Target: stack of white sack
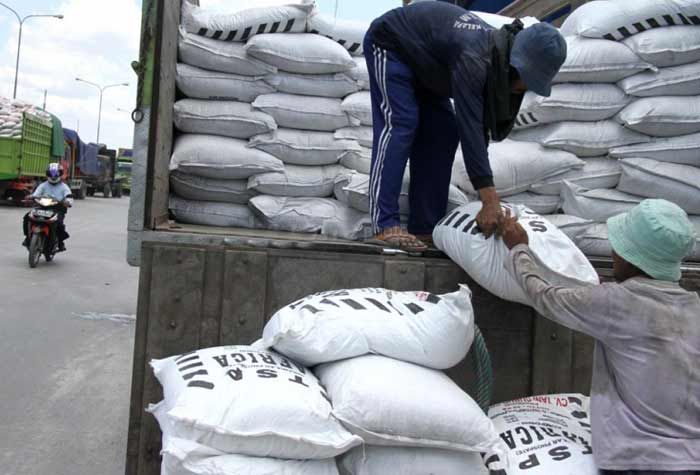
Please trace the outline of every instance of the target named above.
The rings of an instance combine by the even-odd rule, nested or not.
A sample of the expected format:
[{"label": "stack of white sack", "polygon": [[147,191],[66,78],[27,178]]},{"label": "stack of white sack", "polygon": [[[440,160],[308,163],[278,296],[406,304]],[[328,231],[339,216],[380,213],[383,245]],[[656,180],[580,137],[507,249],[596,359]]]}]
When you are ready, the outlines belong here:
[{"label": "stack of white sack", "polygon": [[0,138],[12,138],[19,139],[22,137],[23,115],[25,112],[47,120],[51,120],[51,115],[39,108],[31,104],[18,100],[14,100],[2,97],[0,97]]},{"label": "stack of white sack", "polygon": [[[627,210],[646,198],[663,198],[678,204],[696,221],[700,211],[700,3],[675,0],[597,0],[581,6],[568,17],[560,31],[567,39],[568,55],[548,98],[527,94],[511,139],[536,142],[548,148],[573,152],[586,163],[582,169],[531,186],[529,191],[540,195],[559,196],[563,213],[590,221],[589,229],[573,240],[589,255],[607,256],[611,254],[605,221],[610,216]],[[700,252],[696,249],[688,258],[697,259]]]},{"label": "stack of white sack", "polygon": [[341,474],[364,475],[400,473],[409,475],[487,473],[480,452],[498,458],[503,464],[507,459],[506,450],[492,423],[476,403],[440,370],[454,366],[466,356],[474,337],[474,318],[469,288],[462,287],[454,293],[439,295],[424,292],[400,292],[374,288],[330,291],[311,295],[281,309],[270,319],[256,347],[268,348],[311,367],[325,389],[333,407],[332,414],[353,434],[362,438],[365,444],[338,458]]},{"label": "stack of white sack", "polygon": [[173,113],[178,132],[171,161],[171,213],[178,222],[211,226],[251,227],[277,230],[324,234],[349,239],[362,238],[369,220],[366,216],[333,198],[336,179],[354,172],[341,164],[365,152],[359,142],[371,146],[371,136],[362,125],[365,95],[361,92],[369,86],[367,69],[362,56],[362,41],[369,24],[336,20],[320,13],[312,0],[294,4],[221,12],[215,12],[183,2],[176,83],[184,98],[176,102]]}]

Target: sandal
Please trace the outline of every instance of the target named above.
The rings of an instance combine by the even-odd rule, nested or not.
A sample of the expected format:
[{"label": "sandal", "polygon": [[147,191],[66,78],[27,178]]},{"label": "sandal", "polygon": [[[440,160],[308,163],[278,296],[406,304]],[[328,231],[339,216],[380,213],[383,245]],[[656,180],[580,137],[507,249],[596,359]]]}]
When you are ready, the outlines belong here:
[{"label": "sandal", "polygon": [[432,234],[416,234],[415,237],[422,242],[429,248],[435,248],[434,240],[433,239]]},{"label": "sandal", "polygon": [[385,229],[374,237],[365,241],[367,244],[371,244],[399,250],[406,252],[410,255],[414,255],[419,256],[428,249],[428,246],[414,236],[398,226]]}]

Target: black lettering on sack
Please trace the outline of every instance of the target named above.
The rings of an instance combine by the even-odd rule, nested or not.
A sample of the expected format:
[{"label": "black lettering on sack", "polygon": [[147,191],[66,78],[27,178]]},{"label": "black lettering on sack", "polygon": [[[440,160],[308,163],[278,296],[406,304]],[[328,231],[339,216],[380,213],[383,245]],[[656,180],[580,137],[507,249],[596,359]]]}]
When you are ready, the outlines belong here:
[{"label": "black lettering on sack", "polygon": [[306,369],[302,366],[295,362],[293,363],[297,370],[297,371],[303,375],[307,374],[306,373]]},{"label": "black lettering on sack", "polygon": [[265,29],[267,28],[267,24],[265,22],[258,27],[257,34],[260,34],[265,33]]},{"label": "black lettering on sack", "polygon": [[211,38],[219,40],[223,33],[223,31],[222,30],[216,30]]},{"label": "black lettering on sack", "polygon": [[245,41],[246,40],[248,39],[252,30],[252,27],[246,27],[241,38],[241,40]]},{"label": "black lettering on sack", "polygon": [[228,366],[228,360],[227,355],[223,355],[219,356],[214,356],[213,358],[220,366],[224,368]]},{"label": "black lettering on sack", "polygon": [[256,371],[256,373],[260,378],[267,379],[277,378],[278,376],[277,372],[275,370],[269,369],[260,369]]},{"label": "black lettering on sack", "polygon": [[293,369],[292,364],[287,359],[283,358],[282,357],[279,363],[280,366],[289,369]]},{"label": "black lettering on sack", "polygon": [[338,39],[337,42],[342,46],[344,46],[346,44],[346,40],[342,39]]},{"label": "black lettering on sack", "polygon": [[604,35],[604,39],[606,39],[612,41],[616,41],[616,39],[613,34],[607,33],[609,34]]},{"label": "black lettering on sack", "polygon": [[203,365],[203,363],[199,361],[197,362],[196,362],[180,368],[179,369],[180,372],[185,372],[191,369],[204,366]]},{"label": "black lettering on sack", "polygon": [[231,30],[225,39],[225,41],[233,41],[235,37],[237,34],[237,30]]},{"label": "black lettering on sack", "polygon": [[270,33],[276,33],[280,25],[280,22],[274,22],[270,31]]},{"label": "black lettering on sack", "polygon": [[693,25],[700,25],[700,16],[689,16],[689,18]]},{"label": "black lettering on sack", "polygon": [[306,298],[304,298],[290,304],[288,306],[291,310],[295,310],[296,308],[297,307],[306,301]]},{"label": "black lettering on sack", "polygon": [[241,353],[233,353],[230,355],[233,361],[237,363],[242,363],[246,361],[245,355],[244,355]]},{"label": "black lettering on sack", "polygon": [[587,413],[584,411],[572,411],[571,413],[572,417],[576,418],[577,419],[583,419],[587,418]]},{"label": "black lettering on sack", "polygon": [[260,358],[262,362],[271,365],[275,365],[277,364],[275,360],[272,355],[263,353],[260,353]]},{"label": "black lettering on sack", "polygon": [[387,305],[388,305],[400,315],[403,316],[404,314],[397,308],[394,305],[391,301],[387,301]]},{"label": "black lettering on sack", "polygon": [[459,228],[459,227],[464,221],[470,217],[470,215],[469,214],[465,214],[462,216],[454,223],[453,228],[455,229]]},{"label": "black lettering on sack", "polygon": [[510,450],[515,450],[516,446],[511,429],[506,431],[500,434],[501,438]]},{"label": "black lettering on sack", "polygon": [[618,28],[618,30],[623,37],[626,38],[627,38],[633,35],[632,34],[626,27],[622,27]]},{"label": "black lettering on sack", "polygon": [[186,358],[177,360],[176,361],[178,366],[189,362],[192,361],[199,360],[199,355],[193,355]]},{"label": "black lettering on sack", "polygon": [[243,375],[242,370],[239,368],[229,370],[226,374],[234,381],[239,381],[242,379]]},{"label": "black lettering on sack", "polygon": [[449,224],[453,221],[455,217],[456,217],[461,213],[458,211],[456,211],[454,212],[446,218],[443,224],[445,226],[449,226]]},{"label": "black lettering on sack", "polygon": [[552,458],[553,460],[558,461],[562,461],[567,459],[571,457],[572,455],[567,446],[558,446],[548,451],[548,453]]},{"label": "black lettering on sack", "polygon": [[379,309],[386,312],[391,313],[391,311],[379,301],[373,298],[365,298],[365,300],[369,302]]},{"label": "black lettering on sack", "polygon": [[530,431],[532,431],[535,435],[538,441],[540,441],[544,440],[544,436],[539,432],[537,427],[533,426],[530,426]]},{"label": "black lettering on sack", "polygon": [[632,25],[636,28],[637,32],[641,32],[646,31],[646,28],[641,22],[637,22]]},{"label": "black lettering on sack", "polygon": [[254,353],[247,353],[250,359],[253,364],[257,364],[258,362],[257,358],[256,358]]},{"label": "black lettering on sack", "polygon": [[549,427],[541,427],[542,432],[543,432],[550,437],[554,438],[559,436],[559,433],[554,430],[553,428]]},{"label": "black lettering on sack", "polygon": [[531,454],[526,460],[522,462],[518,465],[521,470],[528,470],[539,466],[540,464],[539,460],[535,454]]},{"label": "black lettering on sack", "polygon": [[200,357],[194,353],[196,353],[196,351],[190,351],[192,352],[185,353],[177,357],[175,360],[178,363],[182,361],[182,360],[191,356],[192,355],[196,355],[193,357],[198,357],[196,358]]},{"label": "black lettering on sack", "polygon": [[311,304],[307,304],[302,307],[301,306],[301,310],[308,310],[313,314],[319,313],[321,311],[318,309]]},{"label": "black lettering on sack", "polygon": [[318,303],[322,304],[329,305],[339,308],[340,308],[340,305],[339,305],[335,302],[327,298],[325,298]]},{"label": "black lettering on sack", "polygon": [[663,15],[663,17],[666,21],[668,26],[672,26],[676,25],[676,24],[672,16],[670,15]]},{"label": "black lettering on sack", "polygon": [[361,47],[360,43],[353,43],[348,49],[349,52],[353,53],[357,51]]},{"label": "black lettering on sack", "polygon": [[655,18],[650,18],[646,20],[649,25],[653,28],[657,28],[661,26]]},{"label": "black lettering on sack", "polygon": [[295,20],[294,19],[290,19],[287,23],[284,29],[285,34],[286,33],[290,31],[292,29],[295,22]]},{"label": "black lettering on sack", "polygon": [[292,378],[289,379],[290,382],[293,382],[301,385],[308,388],[309,386],[305,383],[304,382],[302,377],[297,375]]},{"label": "black lettering on sack", "polygon": [[545,223],[541,221],[531,221],[528,223],[531,229],[535,232],[547,232],[547,228]]},{"label": "black lettering on sack", "polygon": [[678,16],[683,24],[686,25],[690,25],[691,23],[684,15],[679,13]]},{"label": "black lettering on sack", "polygon": [[404,304],[414,315],[424,311],[424,309],[420,306],[416,304],[411,302],[412,303]]},{"label": "black lettering on sack", "polygon": [[331,404],[331,400],[327,393],[322,389],[319,391],[322,397],[330,404]]},{"label": "black lettering on sack", "polygon": [[581,453],[583,454],[581,455],[588,455],[593,453],[591,445],[586,440],[582,439],[581,438],[581,442],[584,447],[584,449]]},{"label": "black lettering on sack", "polygon": [[441,298],[435,294],[429,293],[427,299],[426,297],[426,301],[433,304],[437,304],[441,302]]},{"label": "black lettering on sack", "polygon": [[352,299],[341,299],[341,301],[350,307],[355,310],[366,310],[366,308],[358,302]]},{"label": "black lettering on sack", "polygon": [[199,380],[196,380],[189,382],[187,386],[190,387],[196,387],[205,389],[210,390],[214,389],[215,385],[213,383],[206,381]]},{"label": "black lettering on sack", "polygon": [[533,123],[537,123],[539,122],[531,111],[530,113],[529,111],[528,115]]},{"label": "black lettering on sack", "polygon": [[200,36],[204,36],[206,37],[208,31],[207,28],[200,28],[198,32],[199,37]]},{"label": "black lettering on sack", "polygon": [[197,371],[190,373],[182,375],[183,380],[187,381],[191,379],[196,376],[205,376],[209,373],[205,370],[197,370]]},{"label": "black lettering on sack", "polygon": [[528,430],[524,427],[517,427],[514,431],[516,434],[521,436],[520,441],[523,445],[529,445],[533,443],[533,439],[530,434]]},{"label": "black lettering on sack", "polygon": [[525,125],[529,125],[529,123],[525,114],[524,113],[520,115],[521,120],[524,126]]},{"label": "black lettering on sack", "polygon": [[567,398],[570,403],[576,404],[580,406],[582,406],[583,403],[581,399],[577,397],[573,396],[568,396]]}]

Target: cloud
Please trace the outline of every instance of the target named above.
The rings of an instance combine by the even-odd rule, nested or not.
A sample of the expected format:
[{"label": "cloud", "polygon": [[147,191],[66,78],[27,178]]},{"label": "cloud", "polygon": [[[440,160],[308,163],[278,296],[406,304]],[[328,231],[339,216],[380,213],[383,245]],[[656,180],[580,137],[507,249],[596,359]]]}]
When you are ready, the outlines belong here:
[{"label": "cloud", "polygon": [[[99,93],[97,89],[86,84],[74,81],[77,76],[102,85],[129,82],[131,87],[110,88],[104,93],[100,140],[112,147],[130,147],[133,140],[133,125],[128,114],[116,111],[117,107],[130,110],[134,108],[137,80],[130,63],[138,58],[141,14],[140,2],[136,0],[65,0],[49,11],[65,15],[63,20],[48,18],[34,18],[27,20],[23,28],[18,91],[18,98],[39,105],[43,103],[44,90],[48,91],[47,110],[58,116],[66,127],[76,129],[79,121],[81,138],[93,142],[96,138]],[[4,44],[0,46],[0,95],[12,97],[18,28],[17,22],[3,14],[0,24],[7,33]],[[45,13],[48,8],[37,12]]]}]

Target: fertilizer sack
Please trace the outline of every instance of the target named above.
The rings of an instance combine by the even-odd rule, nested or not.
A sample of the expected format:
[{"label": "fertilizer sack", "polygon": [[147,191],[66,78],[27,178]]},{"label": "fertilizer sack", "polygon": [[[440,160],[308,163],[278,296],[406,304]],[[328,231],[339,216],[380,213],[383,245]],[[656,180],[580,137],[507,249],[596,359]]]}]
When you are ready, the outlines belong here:
[{"label": "fertilizer sack", "polygon": [[257,194],[254,190],[248,189],[248,180],[228,180],[203,177],[181,172],[177,170],[170,173],[170,181],[171,191],[178,196],[190,200],[219,202],[239,204],[246,204],[250,199]]},{"label": "fertilizer sack", "polygon": [[[352,150],[345,153],[343,155],[340,159],[340,164],[350,169],[362,174],[369,175],[371,172],[371,162],[372,148],[362,147],[360,151],[356,151]],[[338,132],[336,132],[335,137],[339,136]]]},{"label": "fertilizer sack", "polygon": [[553,224],[561,231],[569,237],[575,244],[577,235],[585,231],[594,223],[594,221],[565,214],[554,214],[542,216]]},{"label": "fertilizer sack", "polygon": [[[476,223],[476,217],[481,208],[481,202],[475,202],[459,208],[450,213],[437,224],[433,233],[433,238],[437,247],[444,252],[461,267],[480,285],[498,297],[532,306],[531,302],[519,285],[504,269],[504,264],[510,252],[501,239],[486,239]],[[599,283],[597,274],[591,264],[568,237],[545,219],[526,208],[509,205],[503,205],[504,210],[509,209],[528,234],[530,248],[545,266],[553,280],[574,285],[594,285]]]},{"label": "fertilizer sack", "polygon": [[562,209],[566,214],[594,221],[604,221],[615,215],[629,211],[643,200],[643,197],[623,192],[616,189],[600,189],[588,190],[571,182],[564,181],[561,186]]},{"label": "fertilizer sack", "polygon": [[256,136],[251,139],[248,146],[268,153],[287,164],[302,165],[308,166],[313,165],[326,165],[338,163],[341,158],[348,152],[360,152],[361,148],[355,140],[336,139],[333,133],[327,132],[304,131],[289,129],[279,129],[273,133]]},{"label": "fertilizer sack", "polygon": [[[556,394],[552,395],[530,397],[494,405],[489,410],[489,415],[507,448],[511,463],[507,471],[508,475],[547,475],[556,474],[595,475],[599,473],[592,455],[590,421],[590,399],[580,394]],[[498,459],[487,460],[487,467],[492,469],[490,462]]]},{"label": "fertilizer sack", "polygon": [[675,66],[700,61],[700,21],[695,25],[687,25],[668,27],[662,27],[648,30],[624,40],[624,44],[644,60],[659,67]]},{"label": "fertilizer sack", "polygon": [[373,129],[369,126],[357,126],[353,127],[345,127],[335,131],[335,137],[339,139],[345,139],[356,140],[361,146],[372,149],[373,141]]},{"label": "fertilizer sack", "polygon": [[277,124],[282,127],[315,131],[325,131],[332,132],[340,128],[352,125],[359,125],[359,121],[350,119],[341,107],[341,100],[334,98],[302,96],[282,93],[260,95],[253,103],[253,107],[261,110],[272,116]]},{"label": "fertilizer sack", "polygon": [[258,227],[254,215],[248,206],[240,204],[190,200],[171,195],[169,201],[169,208],[178,223],[211,226],[226,227],[253,228]]},{"label": "fertilizer sack", "polygon": [[628,94],[639,97],[666,96],[694,96],[700,93],[700,63],[692,63],[684,65],[664,68],[662,68],[655,72],[651,71],[644,72],[631,76],[620,81],[618,85]]},{"label": "fertilizer sack", "polygon": [[332,40],[319,35],[311,34],[277,34],[275,35],[259,35],[249,41],[246,46],[247,53],[252,56],[276,67],[281,71],[305,74],[323,74],[345,72],[356,66],[346,49]]},{"label": "fertilizer sack", "polygon": [[364,446],[353,449],[339,458],[338,467],[341,475],[365,475],[388,474],[415,475],[437,474],[442,475],[489,475],[481,456],[477,453],[467,453],[441,449],[371,446]]},{"label": "fertilizer sack", "polygon": [[[341,107],[342,110],[347,113],[350,117],[363,126],[372,126],[373,122],[372,113],[371,96],[369,91],[361,91],[350,95],[343,100]],[[358,125],[357,123],[352,125]]]},{"label": "fertilizer sack", "polygon": [[299,197],[328,197],[332,195],[336,179],[341,175],[351,173],[349,169],[339,165],[312,166],[286,165],[284,172],[278,172],[256,175],[250,178],[248,184],[249,189],[254,190],[259,193],[276,196]]},{"label": "fertilizer sack", "polygon": [[234,138],[247,139],[255,135],[270,132],[277,128],[273,118],[269,115],[259,111],[254,110],[250,104],[232,101],[209,101],[193,99],[181,99],[174,104],[173,111],[175,126],[182,132],[225,136]]},{"label": "fertilizer sack", "polygon": [[367,66],[366,61],[364,57],[354,57],[353,60],[355,63],[354,67],[347,71],[347,74],[351,77],[357,82],[360,89],[365,90],[369,90],[369,72]]},{"label": "fertilizer sack", "polygon": [[283,72],[279,72],[264,79],[278,91],[283,93],[322,97],[341,98],[360,90],[358,83],[346,73],[326,74],[299,74]]},{"label": "fertilizer sack", "polygon": [[370,25],[368,22],[344,20],[331,17],[322,13],[316,8],[309,14],[307,31],[314,34],[321,35],[335,41],[346,49],[351,55],[361,56],[363,53],[363,41]]},{"label": "fertilizer sack", "polygon": [[441,296],[425,292],[399,292],[376,288],[337,290],[310,295],[287,306],[275,313],[265,327],[261,344],[308,366],[350,358],[372,353],[437,369],[447,369],[457,364],[466,356],[474,336],[474,321],[470,290],[463,285],[459,291]]},{"label": "fertilizer sack", "polygon": [[560,204],[560,200],[559,196],[553,195],[543,195],[530,192],[525,192],[502,198],[502,202],[518,205],[522,205],[540,215],[555,213],[559,208]]},{"label": "fertilizer sack", "polygon": [[536,193],[546,195],[555,195],[559,196],[561,193],[561,186],[564,180],[589,189],[600,189],[615,188],[619,182],[621,171],[621,166],[618,160],[611,159],[606,157],[592,157],[584,159],[585,164],[583,168],[572,170],[545,180],[530,187],[530,190]]},{"label": "fertilizer sack", "polygon": [[151,362],[155,375],[163,387],[165,417],[172,426],[167,436],[183,438],[229,453],[254,456],[299,459],[321,459],[334,457],[359,444],[362,440],[346,432],[334,417],[324,389],[311,372],[302,366],[272,351],[259,351],[247,346],[223,346],[200,350]]},{"label": "fertilizer sack", "polygon": [[682,136],[666,138],[655,138],[646,143],[612,148],[610,152],[611,158],[647,158],[672,163],[685,164],[700,167],[700,133],[696,133]]},{"label": "fertilizer sack", "polygon": [[617,120],[627,128],[650,136],[661,137],[667,137],[683,135],[700,132],[700,96],[688,97],[667,96],[663,97],[652,97],[639,99],[629,105],[618,114]]},{"label": "fertilizer sack", "polygon": [[575,10],[563,23],[560,30],[563,36],[580,36],[618,41],[654,28],[667,26],[696,24],[700,23],[700,4],[694,0],[598,0],[585,4]]},{"label": "fertilizer sack", "polygon": [[326,389],[333,405],[333,414],[353,433],[361,436],[367,445],[441,448],[464,452],[490,452],[501,453],[503,448],[491,422],[475,402],[441,371],[377,355],[368,355],[320,365],[314,371]]},{"label": "fertilizer sack", "polygon": [[185,64],[178,63],[176,67],[176,83],[181,92],[189,98],[200,99],[253,102],[258,95],[271,93],[276,90],[264,81],[264,76],[246,76],[220,72],[209,71]]},{"label": "fertilizer sack", "polygon": [[182,2],[182,23],[188,32],[219,40],[244,42],[254,35],[266,33],[296,33],[305,31],[308,14],[313,8],[313,2],[304,2],[300,4],[294,4],[245,9],[236,11],[216,13],[204,8],[200,8],[188,2]]}]

